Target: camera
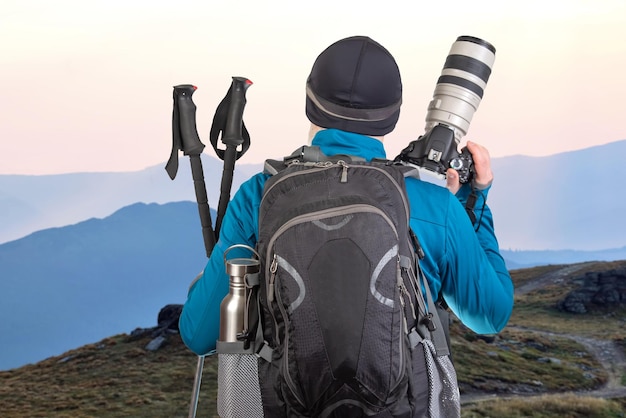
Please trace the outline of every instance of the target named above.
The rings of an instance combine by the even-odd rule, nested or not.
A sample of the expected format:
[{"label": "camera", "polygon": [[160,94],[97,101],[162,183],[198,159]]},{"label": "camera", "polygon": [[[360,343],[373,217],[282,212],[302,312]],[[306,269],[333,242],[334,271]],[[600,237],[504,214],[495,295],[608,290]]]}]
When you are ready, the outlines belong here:
[{"label": "camera", "polygon": [[452,168],[458,171],[460,183],[470,182],[473,176],[473,163],[471,154],[465,147],[459,153],[458,146],[462,137],[467,133],[472,118],[480,103],[495,60],[495,47],[488,42],[472,36],[459,36],[453,44],[447,57],[442,71],[435,88],[426,116],[425,134],[413,141],[396,157],[396,161],[401,161],[424,168],[443,178],[447,169]]}]

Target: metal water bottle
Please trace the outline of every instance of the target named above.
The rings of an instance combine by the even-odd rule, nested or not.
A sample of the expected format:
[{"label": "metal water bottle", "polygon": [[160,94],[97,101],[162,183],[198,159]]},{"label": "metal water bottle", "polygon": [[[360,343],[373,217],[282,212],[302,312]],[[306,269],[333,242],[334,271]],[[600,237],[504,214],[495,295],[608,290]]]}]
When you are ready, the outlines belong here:
[{"label": "metal water bottle", "polygon": [[[260,264],[258,253],[252,248],[246,245],[240,244],[229,247],[224,254],[224,261],[229,279],[229,292],[223,300],[220,306],[220,329],[219,338],[216,344],[218,356],[218,382],[217,405],[218,415],[223,418],[262,418],[264,414],[258,374],[258,360],[249,342],[237,340],[237,337],[244,332],[249,332],[248,321],[247,293],[249,288],[258,287]],[[245,248],[254,253],[257,258],[235,258],[228,260],[226,256],[230,250],[238,247]]]},{"label": "metal water bottle", "polygon": [[222,301],[220,307],[220,326],[219,341],[226,342],[238,342],[237,336],[247,329],[246,294],[246,275],[259,273],[260,263],[258,259],[248,258],[240,258],[226,259],[227,252],[234,248],[238,247],[251,248],[243,245],[235,245],[230,247],[224,255],[226,271],[229,276],[229,292]]}]

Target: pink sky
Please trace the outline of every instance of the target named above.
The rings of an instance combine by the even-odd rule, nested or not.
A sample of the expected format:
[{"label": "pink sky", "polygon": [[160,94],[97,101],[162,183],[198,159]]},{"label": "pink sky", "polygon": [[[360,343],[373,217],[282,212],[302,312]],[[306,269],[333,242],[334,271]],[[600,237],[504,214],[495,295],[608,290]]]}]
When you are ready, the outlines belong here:
[{"label": "pink sky", "polygon": [[308,123],[304,115],[304,83],[315,57],[329,44],[347,35],[368,35],[386,46],[396,57],[403,76],[404,102],[398,128],[384,140],[391,157],[423,132],[426,109],[451,43],[460,35],[473,35],[489,41],[498,49],[492,75],[467,137],[486,145],[494,157],[518,154],[541,156],[626,139],[625,109],[626,85],[626,2],[619,0],[528,1],[511,5],[489,1],[416,2],[408,10],[405,1],[374,2],[369,0],[336,2],[324,0],[312,3],[277,1],[214,4],[204,1],[143,1],[7,0],[0,18],[0,174],[48,174],[87,171],[131,171],[165,163],[171,148],[172,85],[189,83],[199,86],[194,96],[199,132],[210,156],[209,129],[216,107],[230,85],[231,76],[246,76],[255,83],[248,91],[244,119],[252,137],[252,148],[239,162],[257,163],[268,157],[281,157],[307,141]]}]

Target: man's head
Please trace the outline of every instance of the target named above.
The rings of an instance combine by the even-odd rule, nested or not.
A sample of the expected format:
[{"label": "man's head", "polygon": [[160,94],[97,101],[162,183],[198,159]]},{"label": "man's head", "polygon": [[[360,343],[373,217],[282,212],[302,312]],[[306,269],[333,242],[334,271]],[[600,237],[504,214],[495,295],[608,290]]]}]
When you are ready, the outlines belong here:
[{"label": "man's head", "polygon": [[382,46],[370,38],[362,36],[355,36],[340,40],[331,45],[318,56],[307,80],[306,91],[306,115],[313,124],[325,128],[332,128],[372,136],[382,136],[392,131],[398,121],[402,99],[402,84],[398,67],[392,55]]}]

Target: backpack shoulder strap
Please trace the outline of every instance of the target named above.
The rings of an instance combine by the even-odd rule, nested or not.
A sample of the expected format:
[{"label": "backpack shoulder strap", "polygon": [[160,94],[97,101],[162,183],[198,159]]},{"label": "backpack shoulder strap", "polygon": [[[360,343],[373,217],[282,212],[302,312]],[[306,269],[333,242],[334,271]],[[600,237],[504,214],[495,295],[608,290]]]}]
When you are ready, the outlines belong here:
[{"label": "backpack shoulder strap", "polygon": [[267,159],[269,160],[265,160],[264,165],[263,173],[269,175],[273,176],[277,174],[281,171],[286,168],[286,164],[281,160],[277,160]]}]

